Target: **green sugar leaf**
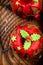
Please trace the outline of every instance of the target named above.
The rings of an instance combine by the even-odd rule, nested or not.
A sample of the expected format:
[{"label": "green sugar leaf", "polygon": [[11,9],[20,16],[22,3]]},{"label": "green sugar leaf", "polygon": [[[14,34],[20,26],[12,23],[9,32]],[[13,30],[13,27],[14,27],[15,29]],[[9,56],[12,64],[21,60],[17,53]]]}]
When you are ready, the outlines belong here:
[{"label": "green sugar leaf", "polygon": [[38,34],[33,34],[31,35],[32,41],[36,41],[40,39],[41,36]]},{"label": "green sugar leaf", "polygon": [[19,50],[21,50],[21,48],[19,47],[16,48]]},{"label": "green sugar leaf", "polygon": [[34,2],[38,2],[38,0],[33,0]]},{"label": "green sugar leaf", "polygon": [[27,32],[24,30],[20,30],[20,33],[23,38],[26,39],[27,36],[29,36],[28,32]]},{"label": "green sugar leaf", "polygon": [[31,41],[29,42],[25,41],[24,44],[24,49],[27,50],[29,49],[31,45]]},{"label": "green sugar leaf", "polygon": [[16,36],[12,36],[11,40],[14,42],[16,40]]}]

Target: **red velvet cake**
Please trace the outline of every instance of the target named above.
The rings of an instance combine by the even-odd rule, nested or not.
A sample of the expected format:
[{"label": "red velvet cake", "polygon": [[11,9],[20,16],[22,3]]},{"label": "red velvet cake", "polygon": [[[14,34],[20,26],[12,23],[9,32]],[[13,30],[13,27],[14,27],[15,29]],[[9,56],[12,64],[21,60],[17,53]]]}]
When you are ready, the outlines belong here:
[{"label": "red velvet cake", "polygon": [[41,0],[13,0],[11,1],[12,7],[12,8],[14,12],[15,13],[23,17],[23,18],[27,18],[29,16],[34,16],[34,18],[38,19],[40,15],[41,14],[39,14],[42,9],[42,7],[40,1]]},{"label": "red velvet cake", "polygon": [[22,27],[18,26],[16,32],[17,33],[12,33],[10,37],[10,43],[11,47],[15,49],[18,54],[25,55],[26,54],[30,56],[31,57],[32,57],[41,51],[43,41],[42,37],[42,33],[40,31],[37,27],[34,27],[34,24],[32,27],[30,23],[29,25],[27,24],[23,26]]}]

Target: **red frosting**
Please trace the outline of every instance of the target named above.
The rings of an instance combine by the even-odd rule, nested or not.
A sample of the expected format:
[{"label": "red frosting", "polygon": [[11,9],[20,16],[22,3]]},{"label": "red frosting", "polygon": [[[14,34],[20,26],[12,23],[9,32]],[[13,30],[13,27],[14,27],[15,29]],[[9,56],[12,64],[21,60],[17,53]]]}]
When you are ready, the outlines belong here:
[{"label": "red frosting", "polygon": [[[12,0],[13,4],[13,9],[16,14],[16,10],[20,7],[22,7],[23,17],[24,18],[26,18],[30,13],[31,7],[34,7],[40,10],[42,9],[40,2],[40,0],[37,0],[37,3],[36,0]],[[40,16],[39,13],[33,16],[36,18],[38,18]]]},{"label": "red frosting", "polygon": [[[28,25],[24,25],[23,27],[18,26],[17,29],[17,30],[16,34],[11,34],[11,39],[14,35],[15,39],[15,40],[12,41],[12,38],[10,41],[12,45],[12,46],[16,51],[18,53],[24,55],[26,54],[30,56],[31,58],[33,56],[35,51],[38,50],[40,50],[41,46],[41,44],[43,41],[43,39],[40,37],[41,38],[35,41],[32,41],[31,44],[30,49],[29,47],[26,51],[24,48],[23,42],[24,44],[22,36],[20,33],[20,30],[24,30],[30,35],[28,36],[27,36],[25,40],[29,42],[29,40],[30,42],[32,38],[31,37],[32,34],[39,34],[41,37],[40,32],[38,28],[29,28],[29,26]],[[18,48],[19,48],[19,49],[18,50]]]}]

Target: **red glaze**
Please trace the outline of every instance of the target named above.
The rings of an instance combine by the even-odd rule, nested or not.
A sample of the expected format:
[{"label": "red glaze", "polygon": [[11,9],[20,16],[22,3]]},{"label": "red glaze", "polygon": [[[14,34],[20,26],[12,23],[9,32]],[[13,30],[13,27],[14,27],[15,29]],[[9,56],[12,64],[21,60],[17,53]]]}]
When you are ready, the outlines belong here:
[{"label": "red glaze", "polygon": [[31,28],[33,27],[26,29],[27,32],[31,34],[36,33],[38,34],[39,32],[40,31],[36,28]]},{"label": "red glaze", "polygon": [[[42,6],[41,8],[40,0],[37,1],[39,2],[35,2],[32,0],[12,0],[13,4],[13,10],[16,14],[16,10],[20,7],[22,7],[22,10],[23,16],[21,17],[25,18],[30,14],[31,8],[32,7],[34,7],[40,10],[41,12]],[[39,13],[33,16],[36,17],[34,18],[38,19],[40,15]]]},{"label": "red glaze", "polygon": [[25,25],[21,28],[26,31],[30,34],[36,33],[39,34],[40,32],[38,28],[33,28],[32,26],[30,29],[28,24]]},{"label": "red glaze", "polygon": [[[30,36],[27,36],[26,39],[27,41],[31,41],[31,35],[37,33],[35,34],[40,34],[40,33],[39,29],[35,28],[29,28],[29,26],[27,24],[22,27],[18,26],[17,25],[17,30],[16,34],[11,34],[11,38],[12,36],[16,36],[16,39],[13,43],[11,39],[10,41],[11,43],[13,48],[17,51],[16,52],[20,54],[21,55],[25,55],[26,54],[30,56],[31,58],[33,56],[35,51],[38,50],[42,49],[41,48],[41,44],[43,43],[43,40],[40,36],[40,39],[35,41],[32,41],[31,44],[30,48],[27,50],[24,49],[24,47],[22,37],[20,33],[20,30],[24,30],[27,31],[28,29],[28,34],[29,32]],[[19,50],[16,48],[18,47],[22,48]]]},{"label": "red glaze", "polygon": [[[32,42],[32,46],[31,47],[34,51],[40,49],[41,47],[39,39],[38,41]],[[33,48],[33,46],[34,46],[34,47]]]},{"label": "red glaze", "polygon": [[34,54],[34,51],[31,47],[27,52],[27,53],[31,58]]}]

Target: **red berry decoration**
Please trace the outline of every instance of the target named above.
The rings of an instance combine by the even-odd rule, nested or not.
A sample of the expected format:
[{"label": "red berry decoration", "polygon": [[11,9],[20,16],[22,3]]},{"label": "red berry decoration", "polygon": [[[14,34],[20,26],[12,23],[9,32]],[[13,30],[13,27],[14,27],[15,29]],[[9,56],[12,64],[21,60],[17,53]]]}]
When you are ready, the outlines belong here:
[{"label": "red berry decoration", "polygon": [[31,16],[31,13],[33,17],[34,15],[34,18],[38,19],[40,15],[41,14],[39,14],[42,9],[42,7],[40,1],[41,0],[12,0],[13,6],[12,7],[14,12],[18,14],[19,15],[20,15],[24,18],[28,18],[26,17]]},{"label": "red berry decoration", "polygon": [[35,28],[31,27],[31,29],[27,24],[22,27],[18,26],[17,29],[17,30],[16,34],[11,34],[10,43],[11,41],[12,46],[10,47],[13,47],[16,51],[18,53],[24,55],[26,54],[30,56],[31,57],[33,57],[35,53],[35,51],[38,51],[39,49],[39,52],[42,46],[43,40],[41,35],[39,29],[34,27]]}]

